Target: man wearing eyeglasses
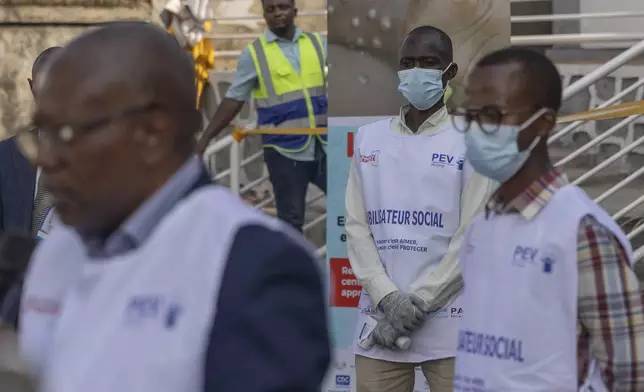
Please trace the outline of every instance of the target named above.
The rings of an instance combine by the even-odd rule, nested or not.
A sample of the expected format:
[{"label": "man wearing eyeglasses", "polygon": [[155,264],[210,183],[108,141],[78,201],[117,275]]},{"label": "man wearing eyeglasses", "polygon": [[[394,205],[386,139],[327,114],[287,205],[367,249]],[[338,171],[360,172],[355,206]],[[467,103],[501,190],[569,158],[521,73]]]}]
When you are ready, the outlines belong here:
[{"label": "man wearing eyeglasses", "polygon": [[[346,192],[346,227],[348,252],[353,271],[364,287],[359,306],[359,316],[356,335],[359,340],[371,315],[379,319],[372,335],[376,345],[367,349],[356,343],[357,392],[410,392],[414,390],[415,367],[420,365],[432,392],[451,392],[458,318],[465,312],[458,298],[462,287],[458,257],[462,233],[470,220],[482,207],[494,188],[492,181],[472,173],[471,167],[464,159],[465,147],[463,135],[453,130],[444,103],[445,88],[458,71],[453,59],[452,41],[446,33],[434,27],[424,26],[413,30],[403,39],[399,51],[399,90],[410,103],[401,108],[399,116],[362,127],[357,133],[355,158],[351,166]],[[411,337],[411,346],[406,352],[396,346],[397,339],[404,336]]]},{"label": "man wearing eyeglasses", "polygon": [[48,76],[39,93],[33,121],[40,131],[27,155],[42,167],[45,185],[52,193],[59,223],[37,248],[25,280],[20,318],[20,350],[42,392],[263,392],[284,391],[319,392],[329,361],[329,343],[323,285],[311,247],[293,228],[252,208],[222,186],[213,184],[200,158],[194,154],[195,138],[202,121],[197,109],[194,68],[191,60],[166,30],[145,22],[116,22],[88,32],[69,43],[48,69]]},{"label": "man wearing eyeglasses", "polygon": [[466,310],[459,328],[455,391],[608,391],[627,392],[644,390],[644,293],[632,268],[632,251],[630,242],[615,221],[577,186],[569,184],[561,169],[553,167],[548,155],[547,140],[555,126],[562,100],[560,75],[550,60],[541,54],[526,49],[508,48],[489,54],[480,60],[468,79],[465,105],[454,113],[454,126],[465,133],[466,157],[476,171],[501,183],[500,187],[488,202],[484,213],[476,218],[466,233],[461,258],[465,289],[463,299]]},{"label": "man wearing eyeglasses", "polygon": [[[17,232],[28,232],[39,238],[45,237],[51,225],[53,218],[51,194],[42,186],[40,170],[33,166],[23,155],[20,151],[19,141],[14,136],[0,143],[0,170],[0,231]],[[51,60],[62,48],[58,47],[51,47],[39,54],[32,66],[32,77],[27,81],[35,99],[37,95],[37,89],[47,65]],[[0,321],[13,325],[17,324],[20,292],[21,287],[17,284],[2,300],[0,308]]]}]

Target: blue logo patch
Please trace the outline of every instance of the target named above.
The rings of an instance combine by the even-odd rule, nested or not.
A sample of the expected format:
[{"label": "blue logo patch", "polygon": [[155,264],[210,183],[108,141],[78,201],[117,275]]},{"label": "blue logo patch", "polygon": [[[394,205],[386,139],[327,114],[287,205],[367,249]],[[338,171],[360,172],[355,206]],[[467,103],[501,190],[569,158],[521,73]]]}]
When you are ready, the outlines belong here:
[{"label": "blue logo patch", "polygon": [[153,318],[157,317],[160,309],[162,300],[159,296],[147,295],[135,296],[131,298],[128,304],[126,312],[126,317],[131,321]]},{"label": "blue logo patch", "polygon": [[342,387],[350,386],[351,382],[351,377],[348,375],[336,375],[335,378],[335,382],[336,386],[344,386]]},{"label": "blue logo patch", "polygon": [[172,329],[176,324],[178,320],[178,319],[182,312],[182,308],[177,304],[171,304],[168,308],[166,312],[165,321],[165,327],[169,329]]},{"label": "blue logo patch", "polygon": [[533,247],[517,245],[513,253],[512,264],[516,266],[523,267],[529,264],[534,264],[538,253],[538,249]]},{"label": "blue logo patch", "polygon": [[540,259],[542,267],[542,272],[546,274],[550,274],[554,273],[554,267],[557,261],[561,259],[562,254],[561,250],[551,245],[546,245],[546,247],[542,250]]},{"label": "blue logo patch", "polygon": [[552,273],[554,264],[555,264],[555,260],[553,256],[551,255],[546,255],[541,259],[543,266],[543,272],[548,274]]},{"label": "blue logo patch", "polygon": [[448,166],[457,167],[458,170],[462,170],[464,163],[464,156],[459,157],[457,160],[455,156],[446,154],[436,153],[432,153],[431,160],[432,166],[441,167],[446,167]]},{"label": "blue logo patch", "polygon": [[133,325],[138,325],[142,323],[146,320],[154,320],[155,323],[159,323],[167,329],[171,329],[175,327],[179,319],[183,312],[182,306],[176,302],[172,302],[160,295],[141,295],[131,297],[126,307],[125,316],[126,323]]}]

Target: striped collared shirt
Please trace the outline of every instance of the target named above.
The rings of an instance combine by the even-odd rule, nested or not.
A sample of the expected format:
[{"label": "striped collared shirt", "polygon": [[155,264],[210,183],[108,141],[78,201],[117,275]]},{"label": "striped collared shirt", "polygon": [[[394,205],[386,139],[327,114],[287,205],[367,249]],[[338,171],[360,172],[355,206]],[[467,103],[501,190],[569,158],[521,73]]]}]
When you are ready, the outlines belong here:
[{"label": "striped collared shirt", "polygon": [[[634,272],[630,265],[627,254],[615,236],[591,216],[587,216],[580,221],[577,241],[578,275],[578,330],[579,377],[582,381],[587,371],[590,354],[597,360],[601,368],[604,381],[609,391],[629,392],[644,391],[644,293]],[[561,170],[554,168],[536,181],[509,203],[501,203],[496,196],[491,198],[486,207],[486,214],[503,214],[518,213],[527,220],[533,219],[552,198],[556,191],[569,182]]]}]

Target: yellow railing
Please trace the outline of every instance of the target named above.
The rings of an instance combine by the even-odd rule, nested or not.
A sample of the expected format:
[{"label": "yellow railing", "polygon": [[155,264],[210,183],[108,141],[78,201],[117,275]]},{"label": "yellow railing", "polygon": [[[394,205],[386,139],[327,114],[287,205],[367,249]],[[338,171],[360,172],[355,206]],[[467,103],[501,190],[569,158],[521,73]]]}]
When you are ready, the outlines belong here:
[{"label": "yellow railing", "polygon": [[[644,100],[625,103],[611,106],[604,108],[600,108],[563,116],[559,117],[557,123],[567,123],[575,121],[591,121],[624,118],[634,115],[644,115]],[[238,142],[240,142],[249,135],[276,134],[285,135],[324,135],[328,133],[328,128],[294,128],[284,129],[280,128],[258,129],[249,129],[237,127],[232,133],[232,137]]]}]

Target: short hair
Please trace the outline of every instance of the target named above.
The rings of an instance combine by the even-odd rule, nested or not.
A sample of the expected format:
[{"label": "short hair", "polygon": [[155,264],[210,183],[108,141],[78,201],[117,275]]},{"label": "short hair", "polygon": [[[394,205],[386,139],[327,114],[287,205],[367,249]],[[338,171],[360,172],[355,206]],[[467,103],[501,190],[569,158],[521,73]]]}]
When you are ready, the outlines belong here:
[{"label": "short hair", "polygon": [[553,109],[556,113],[560,110],[562,103],[562,83],[560,74],[556,67],[550,59],[541,53],[528,49],[516,47],[509,47],[488,54],[480,59],[477,63],[475,67],[482,67],[515,63],[520,65],[525,73],[528,85],[530,90],[535,93],[534,96],[538,101],[537,103],[540,107]]},{"label": "short hair", "polygon": [[[261,0],[262,7],[263,5],[264,7],[265,1],[266,0]],[[293,5],[295,6],[295,0],[290,0]]]},{"label": "short hair", "polygon": [[415,28],[406,34],[401,43],[407,38],[411,36],[418,35],[433,35],[437,37],[440,48],[446,58],[444,59],[451,62],[453,61],[453,43],[451,37],[447,33],[440,29],[429,25],[423,25]]},{"label": "short hair", "polygon": [[58,46],[54,46],[46,49],[38,55],[34,62],[32,66],[32,78],[34,78],[43,68],[54,54],[63,49],[63,48]]}]

